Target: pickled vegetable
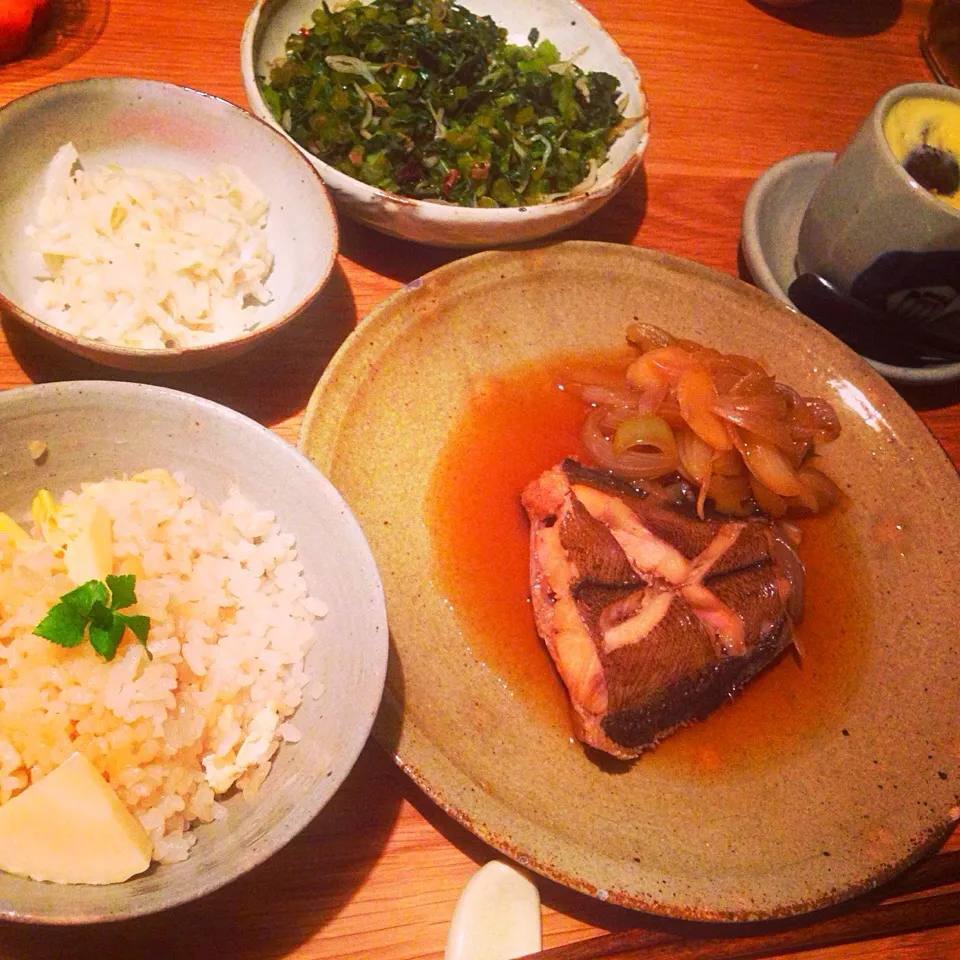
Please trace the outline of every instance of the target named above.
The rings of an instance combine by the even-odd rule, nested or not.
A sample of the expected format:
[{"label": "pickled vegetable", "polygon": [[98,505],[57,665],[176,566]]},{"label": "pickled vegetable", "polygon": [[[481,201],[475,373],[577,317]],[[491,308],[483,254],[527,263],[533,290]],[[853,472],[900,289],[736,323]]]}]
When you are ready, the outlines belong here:
[{"label": "pickled vegetable", "polygon": [[561,58],[556,46],[532,28],[526,46],[507,43],[505,29],[449,0],[377,0],[367,6],[355,1],[333,12],[326,3],[313,13],[313,25],[288,38],[285,58],[259,79],[264,100],[286,131],[308,151],[345,174],[392,193],[474,207],[509,207],[546,202],[593,178],[617,137],[637,120],[623,118],[618,78],[604,72],[586,72]]}]

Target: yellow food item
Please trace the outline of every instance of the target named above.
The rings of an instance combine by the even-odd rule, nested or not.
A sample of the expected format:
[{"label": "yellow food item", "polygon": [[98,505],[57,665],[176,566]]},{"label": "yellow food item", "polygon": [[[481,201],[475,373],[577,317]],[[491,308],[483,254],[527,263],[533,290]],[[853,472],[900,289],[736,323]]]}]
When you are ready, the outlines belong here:
[{"label": "yellow food item", "polygon": [[539,951],[542,942],[539,893],[535,885],[523,871],[502,861],[490,861],[470,878],[458,900],[450,926],[443,960],[509,960]]},{"label": "yellow food item", "polygon": [[147,576],[142,562],[140,558],[136,556],[127,556],[122,559],[116,568],[119,575],[134,575],[139,581]]},{"label": "yellow food item", "polygon": [[113,560],[113,545],[112,524],[109,516],[103,508],[96,504],[77,534],[66,543],[63,557],[67,573],[76,584],[80,585],[90,580],[103,580],[112,572]]},{"label": "yellow food item", "polygon": [[151,468],[135,474],[131,479],[131,482],[140,483],[148,483],[154,481],[165,484],[169,489],[174,490],[178,489],[179,485],[175,478],[167,470],[160,468]]},{"label": "yellow food item", "polygon": [[[896,102],[887,113],[883,121],[884,135],[898,163],[905,164],[914,152],[925,146],[942,152],[960,163],[960,103],[945,99],[925,96],[921,97],[906,97]],[[960,208],[960,189],[955,189],[951,192],[936,191],[935,195],[953,206]]]},{"label": "yellow food item", "polygon": [[16,542],[23,542],[29,539],[29,535],[10,517],[5,513],[0,513],[0,534],[4,534],[10,537]]},{"label": "yellow food item", "polygon": [[38,440],[33,440],[28,443],[28,450],[29,454],[35,463],[40,463],[45,457],[48,452],[48,448],[45,442]]},{"label": "yellow food item", "polygon": [[79,512],[71,505],[58,505],[47,489],[40,489],[34,498],[31,509],[33,518],[45,540],[63,558],[67,573],[78,586],[90,580],[103,580],[113,572],[113,546],[112,523],[106,510],[97,504]]},{"label": "yellow food item", "polygon": [[74,753],[48,775],[0,806],[0,869],[36,880],[65,884],[108,884],[121,882],[147,869],[151,861],[152,845],[146,832],[91,763],[81,753]]},{"label": "yellow food item", "polygon": [[57,531],[58,526],[56,517],[59,509],[55,501],[49,491],[41,488],[34,497],[31,506],[31,514],[34,521],[39,528],[44,539],[56,549],[57,545],[52,540]]}]

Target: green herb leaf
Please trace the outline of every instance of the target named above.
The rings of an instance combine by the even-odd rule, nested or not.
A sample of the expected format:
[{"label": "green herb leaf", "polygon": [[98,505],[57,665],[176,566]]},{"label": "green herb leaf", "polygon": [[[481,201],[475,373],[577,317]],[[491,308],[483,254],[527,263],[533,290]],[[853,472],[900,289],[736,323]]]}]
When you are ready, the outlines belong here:
[{"label": "green herb leaf", "polygon": [[149,660],[154,659],[147,646],[147,641],[150,625],[149,617],[142,615],[128,615],[117,613],[114,616],[115,620],[122,623],[131,630],[145,649]]},{"label": "green herb leaf", "polygon": [[113,621],[114,614],[110,608],[100,601],[96,601],[90,609],[87,618],[92,626],[105,630],[109,629]]},{"label": "green herb leaf", "polygon": [[110,609],[114,611],[126,608],[136,603],[135,584],[135,577],[132,573],[124,575],[106,575],[106,586],[110,589],[111,596]]},{"label": "green herb leaf", "polygon": [[150,625],[149,617],[142,615],[135,615],[115,614],[115,620],[122,622],[129,628],[142,643],[146,643]]},{"label": "green herb leaf", "polygon": [[90,580],[71,591],[61,596],[60,602],[73,608],[84,617],[88,619],[92,607],[98,602],[105,605],[109,598],[109,593],[105,584],[96,580]]},{"label": "green herb leaf", "polygon": [[91,580],[61,596],[60,601],[50,609],[34,630],[34,634],[64,647],[78,647],[86,635],[94,649],[107,661],[113,660],[127,626],[145,648],[148,658],[153,659],[147,645],[150,621],[146,615],[128,615],[117,612],[121,608],[129,607],[136,603],[135,575],[129,574],[120,576],[108,575],[105,582]]},{"label": "green herb leaf", "polygon": [[90,642],[96,651],[108,661],[113,660],[123,634],[125,625],[119,620],[112,617],[108,627],[102,628],[91,623],[88,632]]},{"label": "green herb leaf", "polygon": [[75,647],[83,641],[87,618],[73,606],[67,603],[61,602],[50,609],[47,614],[34,629],[33,633],[63,647]]}]

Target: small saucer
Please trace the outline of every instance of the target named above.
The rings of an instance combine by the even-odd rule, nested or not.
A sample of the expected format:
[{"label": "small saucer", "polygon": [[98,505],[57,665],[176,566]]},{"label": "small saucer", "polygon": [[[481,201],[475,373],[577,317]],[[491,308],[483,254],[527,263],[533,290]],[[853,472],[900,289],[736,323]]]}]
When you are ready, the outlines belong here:
[{"label": "small saucer", "polygon": [[[756,285],[796,311],[786,292],[797,275],[795,263],[800,225],[812,195],[833,164],[836,155],[831,152],[809,152],[788,157],[771,166],[754,184],[749,193],[742,216],[741,241],[745,262]],[[960,362],[927,367],[900,367],[864,358],[890,382],[908,384],[930,384],[960,381]]]}]

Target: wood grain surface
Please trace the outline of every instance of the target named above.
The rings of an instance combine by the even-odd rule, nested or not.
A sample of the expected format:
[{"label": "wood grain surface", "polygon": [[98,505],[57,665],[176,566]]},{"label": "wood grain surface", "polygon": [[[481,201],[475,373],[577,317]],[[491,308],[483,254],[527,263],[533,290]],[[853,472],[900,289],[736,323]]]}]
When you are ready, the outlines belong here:
[{"label": "wood grain surface", "polygon": [[[748,0],[583,0],[639,67],[651,106],[651,141],[641,173],[605,209],[564,236],[641,245],[690,258],[737,276],[740,215],[751,184],[771,163],[796,152],[840,149],[879,96],[893,85],[930,78],[916,43],[927,4],[918,0],[823,0],[792,9],[772,9]],[[369,958],[438,960],[457,896],[472,872],[496,854],[436,808],[372,743],[333,802],[285,849],[257,870],[199,902],[143,920],[96,928],[33,928],[0,922],[0,958],[101,960],[106,957]],[[62,15],[72,18],[70,50],[48,49],[33,59],[0,67],[0,105],[45,85],[81,77],[131,75],[182,83],[246,106],[239,70],[239,40],[251,0],[163,0],[53,0]],[[456,253],[410,245],[343,220],[340,260],[329,285],[303,318],[252,354],[209,371],[144,379],[200,394],[235,407],[294,442],[305,405],[331,353],[368,310],[404,283],[455,257]],[[544,947],[555,947],[605,933],[640,927],[693,937],[696,930],[610,906],[542,881]],[[0,387],[67,379],[128,377],[62,353],[8,319],[0,330]],[[824,960],[899,958],[922,960],[960,958],[960,926],[809,951],[802,956]],[[904,392],[956,464],[960,459],[960,386]],[[946,847],[960,848],[956,834]]]}]

